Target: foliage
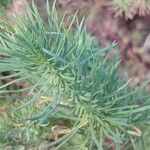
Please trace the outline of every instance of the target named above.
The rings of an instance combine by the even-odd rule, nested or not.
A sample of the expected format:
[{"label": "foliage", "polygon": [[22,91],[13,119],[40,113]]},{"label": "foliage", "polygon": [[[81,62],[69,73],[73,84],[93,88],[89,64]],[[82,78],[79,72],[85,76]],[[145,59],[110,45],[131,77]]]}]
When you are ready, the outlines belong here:
[{"label": "foliage", "polygon": [[11,1],[12,0],[0,0],[0,9],[2,9],[2,8],[7,6]]},{"label": "foliage", "polygon": [[135,15],[144,16],[150,13],[150,1],[148,0],[136,0],[138,1],[130,0],[113,0],[110,3],[110,7],[111,5],[112,9],[117,16],[125,14],[125,17],[131,19],[132,19]]},{"label": "foliage", "polygon": [[[30,107],[19,110],[14,112],[9,112],[6,108],[3,112],[3,116],[0,117],[0,127],[1,131],[0,132],[1,134],[0,138],[1,144],[4,143],[8,143],[8,144],[12,143],[16,145],[17,144],[24,144],[31,145],[35,144],[39,142],[43,139],[48,137],[50,133],[49,131],[48,133],[48,127],[46,128],[41,128],[40,126],[36,126],[36,124],[35,123],[30,121],[26,121],[26,118],[32,115],[38,108],[32,105]],[[9,105],[14,106],[16,106],[18,102],[14,102],[16,103],[13,105],[9,103]],[[11,108],[10,106],[9,109]]]},{"label": "foliage", "polygon": [[[3,12],[3,11],[11,1],[11,0],[0,0],[0,13]],[[1,14],[0,15],[1,15]]]},{"label": "foliage", "polygon": [[10,3],[11,0],[0,0],[0,4],[5,6],[9,3]]},{"label": "foliage", "polygon": [[99,16],[99,12],[103,9],[104,6],[106,12],[106,10],[109,11],[111,10],[113,14],[118,17],[119,16],[124,17],[127,19],[132,19],[136,16],[145,16],[150,14],[150,1],[148,0],[113,0],[86,0],[88,1],[80,0],[63,0],[59,0],[60,4],[64,7],[69,10],[69,12],[73,11],[75,9],[81,9],[87,7],[89,8],[90,6],[90,14],[94,12],[96,15],[96,12]]},{"label": "foliage", "polygon": [[[12,26],[5,22],[1,22],[0,45],[0,53],[3,57],[0,61],[0,73],[9,72],[12,74],[1,78],[13,78],[13,80],[0,86],[2,98],[11,94],[10,99],[15,99],[19,98],[23,103],[13,110],[17,111],[39,103],[41,98],[46,97],[46,103],[38,109],[30,116],[26,116],[25,120],[20,114],[20,121],[25,127],[29,120],[40,126],[50,121],[53,127],[57,121],[61,119],[65,120],[64,124],[68,129],[65,134],[46,146],[47,147],[55,145],[57,149],[60,148],[74,137],[80,134],[84,135],[84,141],[79,149],[84,147],[92,150],[97,149],[102,149],[105,137],[107,137],[115,142],[117,146],[125,141],[131,132],[127,132],[130,130],[134,130],[132,124],[139,121],[148,119],[146,111],[150,109],[150,105],[143,101],[141,105],[138,105],[136,101],[139,95],[138,89],[133,90],[133,86],[130,86],[129,81],[126,83],[122,80],[117,71],[118,66],[120,62],[117,55],[115,57],[111,55],[111,51],[115,45],[114,43],[102,49],[95,40],[87,34],[86,29],[83,27],[84,19],[79,23],[76,12],[73,18],[69,17],[64,26],[64,17],[60,19],[55,8],[55,2],[52,8],[49,8],[49,4],[47,2],[47,12],[48,16],[45,22],[42,18],[41,18],[36,7],[33,2],[32,7],[27,9],[27,14],[24,16],[18,16],[15,18],[16,24]],[[28,82],[29,86],[22,89],[8,89],[7,87],[12,84],[20,82],[20,81],[24,81]],[[148,99],[148,95],[144,97],[139,97],[143,100]],[[24,92],[24,94],[20,96],[20,92]],[[75,25],[76,29],[71,27]]]}]

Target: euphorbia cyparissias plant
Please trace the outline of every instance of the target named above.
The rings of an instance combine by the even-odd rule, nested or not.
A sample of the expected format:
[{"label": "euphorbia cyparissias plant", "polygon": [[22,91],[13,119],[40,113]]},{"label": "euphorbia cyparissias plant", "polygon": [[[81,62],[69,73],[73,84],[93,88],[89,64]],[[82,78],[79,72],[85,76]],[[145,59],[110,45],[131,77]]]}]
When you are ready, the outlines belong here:
[{"label": "euphorbia cyparissias plant", "polygon": [[[4,77],[4,79],[13,77],[13,80],[0,86],[2,96],[7,96],[11,93],[14,97],[10,95],[10,99],[14,99],[16,95],[20,96],[19,93],[24,92],[23,98],[19,97],[24,103],[15,110],[24,108],[39,101],[42,97],[46,97],[47,101],[41,111],[34,114],[29,118],[25,118],[28,120],[35,121],[35,123],[40,124],[53,120],[65,120],[65,126],[69,128],[68,132],[57,140],[47,145],[48,146],[56,145],[59,148],[73,137],[76,133],[83,133],[85,136],[84,143],[81,143],[80,148],[85,147],[92,149],[103,149],[103,141],[106,136],[118,143],[122,143],[128,135],[127,129],[132,131],[131,124],[139,120],[145,111],[150,108],[150,106],[144,104],[140,106],[136,104],[137,90],[133,90],[129,83],[122,80],[117,70],[120,60],[119,62],[118,56],[109,57],[112,49],[115,45],[115,43],[113,43],[107,47],[101,47],[86,31],[84,27],[84,18],[80,22],[76,14],[66,20],[65,16],[61,18],[57,13],[54,5],[50,8],[47,2],[47,18],[44,20],[41,18],[35,5],[33,4],[31,8],[28,8],[27,13],[23,16],[17,16],[15,25],[11,25],[3,22],[1,23],[0,44],[0,55],[2,56],[0,62],[0,73],[9,72],[10,74]],[[27,81],[29,86],[19,90],[11,89],[9,90],[5,87],[21,81]],[[74,23],[76,27],[73,28]]]}]

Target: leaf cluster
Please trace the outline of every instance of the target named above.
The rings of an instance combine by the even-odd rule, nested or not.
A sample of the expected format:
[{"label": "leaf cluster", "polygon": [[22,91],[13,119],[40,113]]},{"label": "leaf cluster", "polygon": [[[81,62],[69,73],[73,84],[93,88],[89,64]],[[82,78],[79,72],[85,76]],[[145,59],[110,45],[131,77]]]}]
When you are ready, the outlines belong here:
[{"label": "leaf cluster", "polygon": [[130,0],[110,0],[112,1],[108,2],[111,7],[111,8],[114,12],[116,16],[121,16],[125,15],[125,18],[128,19],[133,19],[133,18],[135,15],[144,16],[148,15],[150,12],[150,1],[148,0],[136,0],[138,1]]},{"label": "leaf cluster", "polygon": [[[41,109],[25,120],[28,121],[32,121],[40,125],[52,120],[68,120],[65,125],[71,130],[55,141],[47,145],[47,147],[55,145],[59,148],[72,138],[74,136],[79,133],[85,134],[85,139],[80,148],[87,147],[92,150],[95,149],[102,149],[104,138],[107,137],[121,144],[128,136],[127,130],[131,128],[131,124],[137,121],[147,119],[147,115],[144,114],[150,107],[150,106],[143,103],[143,105],[137,105],[136,100],[138,93],[137,89],[134,90],[129,84],[130,80],[126,83],[122,80],[117,71],[118,66],[120,62],[117,55],[112,57],[110,54],[116,43],[113,43],[107,47],[101,48],[93,38],[89,36],[84,27],[84,18],[80,23],[78,20],[77,13],[64,22],[64,17],[60,18],[55,8],[55,2],[51,9],[47,2],[47,19],[43,20],[40,16],[36,7],[33,2],[32,8],[28,8],[27,13],[23,16],[16,16],[16,24],[14,25],[7,24],[6,22],[1,22],[0,27],[0,55],[2,55],[0,62],[0,73],[7,72],[11,74],[0,79],[13,78],[13,80],[0,86],[0,93],[2,98],[11,93],[10,99],[16,99],[18,98],[24,102],[23,104],[17,107],[14,111],[25,108],[40,102],[43,97],[47,100],[45,104],[41,105]],[[7,87],[12,84],[17,83],[23,81],[28,82],[29,86],[21,89],[8,89]],[[24,92],[24,96],[20,96],[19,92]],[[143,99],[149,98],[146,95]],[[75,25],[75,30],[73,27]]]}]

